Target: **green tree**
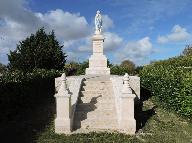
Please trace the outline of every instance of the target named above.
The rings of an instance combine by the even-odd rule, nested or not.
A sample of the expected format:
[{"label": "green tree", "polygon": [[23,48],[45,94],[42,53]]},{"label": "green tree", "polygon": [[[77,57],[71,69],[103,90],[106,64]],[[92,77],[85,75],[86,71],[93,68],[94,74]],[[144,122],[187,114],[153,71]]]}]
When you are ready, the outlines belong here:
[{"label": "green tree", "polygon": [[89,66],[89,62],[87,61],[83,61],[85,62],[79,63],[79,67],[77,71],[76,75],[81,75],[85,74],[86,67],[87,69]]},{"label": "green tree", "polygon": [[192,56],[192,45],[186,45],[186,46],[182,53],[183,56]]},{"label": "green tree", "polygon": [[77,75],[81,75],[85,74],[86,67],[87,69],[89,66],[89,62],[88,61],[84,61],[81,63],[76,62],[72,61],[74,62],[66,63],[64,68],[66,73],[68,76]]},{"label": "green tree", "polygon": [[48,69],[55,69],[59,70],[63,69],[66,59],[65,53],[62,52],[62,47],[56,39],[55,35],[53,31],[48,34],[45,32],[44,28],[40,28],[35,34],[31,34],[31,36],[20,42],[17,46],[16,50],[12,51],[8,55],[9,64],[8,65],[9,69],[14,70],[30,71],[34,69],[35,68]]},{"label": "green tree", "polygon": [[122,64],[121,62],[120,67],[122,67],[126,69],[127,69],[128,73],[133,73],[135,69],[135,65],[132,61],[128,60],[124,60],[126,61],[122,61]]},{"label": "green tree", "polygon": [[109,60],[108,58],[107,60],[107,67],[111,68],[112,66],[113,68],[113,65]]},{"label": "green tree", "polygon": [[76,75],[77,71],[79,67],[79,63],[78,63],[74,61],[73,61],[69,63],[66,63],[64,67],[65,73],[68,75],[66,76]]},{"label": "green tree", "polygon": [[135,74],[138,74],[142,71],[143,67],[144,66],[137,66],[135,69]]},{"label": "green tree", "polygon": [[0,63],[0,74],[3,73],[7,70],[6,66],[4,64]]}]

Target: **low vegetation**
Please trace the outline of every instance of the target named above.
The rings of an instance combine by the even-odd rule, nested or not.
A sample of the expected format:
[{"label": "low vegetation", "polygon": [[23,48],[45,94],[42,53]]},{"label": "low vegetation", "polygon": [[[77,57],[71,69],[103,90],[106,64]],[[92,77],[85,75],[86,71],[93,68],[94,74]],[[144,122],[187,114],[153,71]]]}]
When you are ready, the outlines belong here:
[{"label": "low vegetation", "polygon": [[[153,97],[154,95],[158,101],[160,101],[161,105],[167,108],[167,109],[171,109],[175,111],[181,115],[183,115],[190,118],[192,117],[192,56],[187,54],[185,51],[185,55],[177,57],[171,58],[167,60],[155,62],[151,64],[144,67],[140,74],[141,78],[141,85],[152,93]],[[188,51],[190,51],[189,48]]]},{"label": "low vegetation", "polygon": [[54,95],[54,78],[61,75],[60,74],[59,72],[54,70],[48,71],[41,69],[36,69],[29,73],[24,73],[21,71],[8,72],[0,76],[0,125],[8,120],[9,120],[13,119],[15,115],[22,113],[23,109],[29,109],[33,107],[34,106],[38,105],[37,103],[42,100],[46,100],[46,98],[51,97]]}]

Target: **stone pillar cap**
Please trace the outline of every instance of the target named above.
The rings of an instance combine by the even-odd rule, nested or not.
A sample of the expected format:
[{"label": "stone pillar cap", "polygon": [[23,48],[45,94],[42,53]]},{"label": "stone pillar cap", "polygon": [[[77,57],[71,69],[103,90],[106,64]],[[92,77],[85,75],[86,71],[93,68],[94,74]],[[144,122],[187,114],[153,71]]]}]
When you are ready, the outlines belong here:
[{"label": "stone pillar cap", "polygon": [[105,39],[103,35],[101,34],[95,34],[94,36],[93,34],[92,40],[96,41],[97,40],[104,40]]},{"label": "stone pillar cap", "polygon": [[124,98],[135,98],[137,96],[134,94],[128,94],[124,93],[126,94],[121,94],[121,96],[119,97]]}]

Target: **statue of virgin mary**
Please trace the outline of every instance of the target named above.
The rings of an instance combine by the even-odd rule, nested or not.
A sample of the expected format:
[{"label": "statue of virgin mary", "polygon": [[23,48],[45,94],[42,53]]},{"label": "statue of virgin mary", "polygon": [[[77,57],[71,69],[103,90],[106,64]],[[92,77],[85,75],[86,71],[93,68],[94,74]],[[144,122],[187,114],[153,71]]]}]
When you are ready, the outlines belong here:
[{"label": "statue of virgin mary", "polygon": [[102,31],[102,17],[99,10],[98,10],[95,17],[95,29],[96,31],[95,32],[100,34]]}]

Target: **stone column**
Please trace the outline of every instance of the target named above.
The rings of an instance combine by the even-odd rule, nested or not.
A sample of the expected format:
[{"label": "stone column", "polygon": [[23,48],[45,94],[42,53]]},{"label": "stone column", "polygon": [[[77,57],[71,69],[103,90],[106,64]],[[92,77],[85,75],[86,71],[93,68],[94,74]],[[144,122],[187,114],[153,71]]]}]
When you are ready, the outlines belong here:
[{"label": "stone column", "polygon": [[63,133],[67,134],[71,132],[70,116],[71,100],[71,96],[68,91],[66,84],[66,76],[64,72],[61,77],[62,78],[61,81],[62,82],[60,88],[58,92],[55,96],[56,100],[56,116],[57,116],[55,120],[55,132],[60,134]]},{"label": "stone column", "polygon": [[124,82],[123,87],[122,94],[120,98],[120,131],[128,134],[135,134],[136,128],[136,121],[134,117],[134,98],[136,97],[135,94],[133,94],[129,84],[129,77],[127,73],[126,73],[124,77]]},{"label": "stone column", "polygon": [[102,34],[100,33],[95,34],[92,38],[93,44],[93,53],[89,59],[89,68],[86,69],[86,74],[91,75],[89,74],[94,75],[110,75],[110,70],[111,69],[107,68],[107,59],[105,55],[103,54],[103,50],[104,38]]}]

